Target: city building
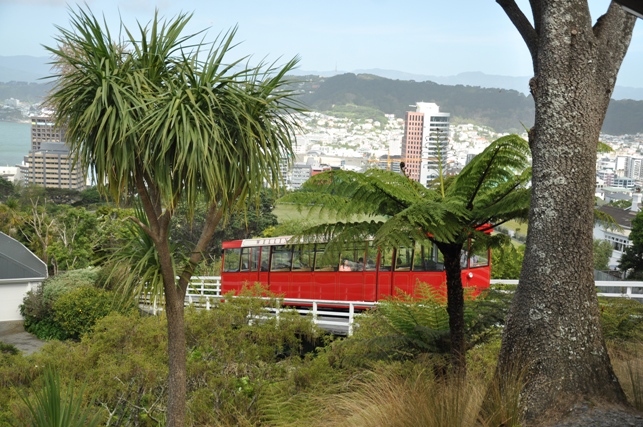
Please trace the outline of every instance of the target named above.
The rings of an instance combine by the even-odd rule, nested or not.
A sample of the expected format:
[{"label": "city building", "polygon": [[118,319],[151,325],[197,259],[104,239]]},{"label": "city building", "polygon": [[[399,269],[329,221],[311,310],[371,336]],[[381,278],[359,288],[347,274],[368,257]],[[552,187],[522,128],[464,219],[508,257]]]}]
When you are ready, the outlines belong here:
[{"label": "city building", "polygon": [[402,160],[405,164],[405,172],[408,177],[425,185],[446,172],[447,160],[447,154],[449,143],[449,127],[450,113],[440,112],[439,106],[435,103],[417,102],[415,112],[407,112],[405,118],[405,128],[402,143]]},{"label": "city building", "polygon": [[374,162],[374,167],[383,170],[387,170],[392,171],[397,173],[401,173],[401,155],[382,155],[377,159],[369,160],[369,162]]},{"label": "city building", "polygon": [[637,157],[628,157],[625,166],[625,171],[624,178],[630,178],[634,180],[641,180],[642,176],[643,168],[642,169],[643,162],[643,158]]},{"label": "city building", "polygon": [[24,158],[23,166],[20,166],[25,184],[31,184],[43,187],[52,188],[60,188],[82,190],[85,188],[85,174],[81,172],[81,168],[74,168],[72,162],[69,149],[64,143],[54,142],[40,142],[40,150],[31,150],[28,155]]},{"label": "city building", "polygon": [[304,163],[295,163],[292,168],[290,176],[289,185],[289,189],[296,189],[301,188],[304,182],[305,182],[311,177],[312,173],[312,165]]},{"label": "city building", "polygon": [[0,166],[0,177],[4,178],[4,179],[13,183],[17,183],[23,180],[23,177],[19,167],[15,166]]},{"label": "city building", "polygon": [[31,117],[31,150],[40,150],[42,142],[56,142],[61,143],[65,141],[65,129],[60,129],[55,127],[51,117],[45,116],[38,116],[34,117]]},{"label": "city building", "polygon": [[51,117],[45,116],[31,117],[31,149],[28,155],[24,157],[23,164],[19,167],[25,183],[50,188],[60,188],[81,190],[85,188],[86,177],[82,168],[74,167],[69,148],[65,143],[65,129],[55,127]]}]

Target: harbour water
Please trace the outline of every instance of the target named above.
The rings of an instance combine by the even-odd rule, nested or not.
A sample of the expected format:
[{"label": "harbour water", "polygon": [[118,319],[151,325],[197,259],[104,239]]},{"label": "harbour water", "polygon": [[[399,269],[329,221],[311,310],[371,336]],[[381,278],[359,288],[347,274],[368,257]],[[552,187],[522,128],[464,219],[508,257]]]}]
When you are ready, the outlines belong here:
[{"label": "harbour water", "polygon": [[14,166],[20,164],[25,156],[29,153],[31,142],[31,125],[28,123],[0,122],[0,166]]}]

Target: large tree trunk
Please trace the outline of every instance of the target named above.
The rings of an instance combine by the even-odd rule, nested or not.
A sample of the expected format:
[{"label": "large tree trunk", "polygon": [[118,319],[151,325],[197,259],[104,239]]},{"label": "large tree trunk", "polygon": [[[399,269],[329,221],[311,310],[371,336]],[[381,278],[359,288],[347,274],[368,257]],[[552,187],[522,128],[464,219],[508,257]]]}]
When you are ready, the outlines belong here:
[{"label": "large tree trunk", "polygon": [[531,0],[536,28],[531,28],[519,15],[512,0],[498,0],[522,34],[534,59],[534,77],[530,83],[536,106],[535,124],[529,136],[533,159],[532,195],[526,251],[519,285],[511,308],[503,338],[498,370],[501,377],[519,366],[526,370],[526,385],[522,397],[524,414],[529,425],[540,425],[544,418],[561,413],[580,400],[591,399],[622,403],[626,400],[612,369],[602,334],[593,275],[593,242],[592,238],[596,153],[599,134],[620,64],[629,44],[634,21],[614,4],[593,29],[586,1]]}]

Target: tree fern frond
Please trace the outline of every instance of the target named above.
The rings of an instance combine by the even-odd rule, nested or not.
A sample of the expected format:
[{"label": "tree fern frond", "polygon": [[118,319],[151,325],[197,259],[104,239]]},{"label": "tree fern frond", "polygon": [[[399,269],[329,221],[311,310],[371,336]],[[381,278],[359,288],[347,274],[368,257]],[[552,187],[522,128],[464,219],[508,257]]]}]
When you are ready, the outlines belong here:
[{"label": "tree fern frond", "polygon": [[527,141],[515,135],[510,135],[499,138],[491,144],[481,153],[476,156],[460,173],[448,187],[449,194],[458,194],[468,200],[467,206],[472,206],[478,194],[495,188],[502,183],[515,181],[516,175],[522,176],[525,169],[529,167],[529,147]]}]

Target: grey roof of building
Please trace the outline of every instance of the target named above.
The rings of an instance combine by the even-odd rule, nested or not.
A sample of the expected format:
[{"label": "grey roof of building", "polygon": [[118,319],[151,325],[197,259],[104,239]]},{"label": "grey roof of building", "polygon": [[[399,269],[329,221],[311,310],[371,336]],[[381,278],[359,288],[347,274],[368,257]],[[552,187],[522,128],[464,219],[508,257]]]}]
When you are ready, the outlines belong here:
[{"label": "grey roof of building", "polygon": [[19,242],[3,233],[0,232],[0,280],[10,279],[47,278],[47,268],[46,264]]},{"label": "grey roof of building", "polygon": [[621,193],[609,191],[605,191],[604,193],[604,197],[607,198],[614,200],[632,200],[632,197],[630,193],[626,193],[622,192]]},{"label": "grey roof of building", "polygon": [[612,206],[605,205],[596,209],[607,214],[611,216],[616,222],[620,226],[627,229],[631,229],[632,225],[631,223],[637,213],[632,211],[628,209],[624,209]]}]

